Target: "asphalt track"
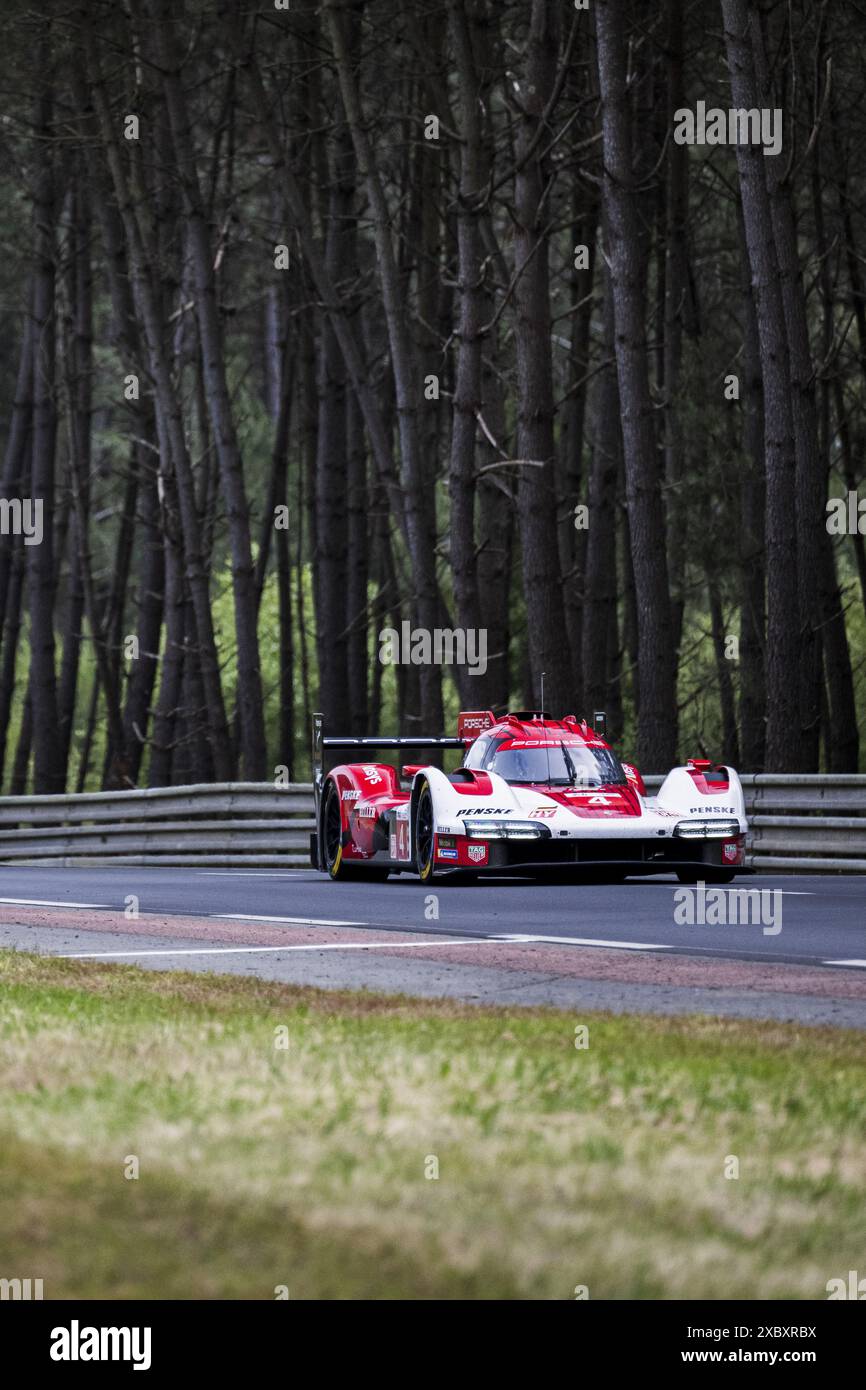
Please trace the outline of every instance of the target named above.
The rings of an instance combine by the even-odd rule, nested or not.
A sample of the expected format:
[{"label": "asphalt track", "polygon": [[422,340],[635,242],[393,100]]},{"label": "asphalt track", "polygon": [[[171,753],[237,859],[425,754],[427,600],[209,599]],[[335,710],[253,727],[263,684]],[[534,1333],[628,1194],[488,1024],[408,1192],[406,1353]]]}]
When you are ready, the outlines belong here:
[{"label": "asphalt track", "polygon": [[[744,923],[678,922],[686,900],[674,878],[637,879],[621,885],[532,883],[507,879],[424,887],[409,878],[380,883],[333,884],[312,871],[259,871],[150,868],[3,868],[0,874],[0,945],[54,954],[123,961],[153,968],[221,971],[326,987],[355,987],[510,1004],[768,1018],[866,1029],[866,878],[859,876],[754,875],[736,880],[731,888],[749,890],[761,918]],[[728,888],[714,892],[722,914],[729,913],[734,901]],[[701,914],[701,898],[695,894],[688,904]]]}]

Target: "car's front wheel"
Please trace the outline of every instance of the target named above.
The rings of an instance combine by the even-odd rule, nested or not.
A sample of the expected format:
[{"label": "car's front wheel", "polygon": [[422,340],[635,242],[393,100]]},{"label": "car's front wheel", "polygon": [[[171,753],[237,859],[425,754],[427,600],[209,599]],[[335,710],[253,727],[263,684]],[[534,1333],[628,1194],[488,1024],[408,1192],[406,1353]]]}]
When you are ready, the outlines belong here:
[{"label": "car's front wheel", "polygon": [[414,824],[414,845],[416,870],[422,883],[430,882],[433,878],[434,850],[435,843],[433,801],[429,783],[425,779],[421,784],[415,803]]}]

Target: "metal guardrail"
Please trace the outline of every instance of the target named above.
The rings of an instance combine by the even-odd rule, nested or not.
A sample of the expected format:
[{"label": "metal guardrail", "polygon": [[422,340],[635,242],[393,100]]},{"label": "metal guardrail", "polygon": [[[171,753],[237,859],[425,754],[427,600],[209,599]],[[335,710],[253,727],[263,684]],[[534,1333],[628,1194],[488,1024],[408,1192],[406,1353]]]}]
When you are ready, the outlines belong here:
[{"label": "metal guardrail", "polygon": [[222,783],[127,791],[0,798],[0,863],[36,863],[46,866],[85,864],[253,867],[282,867],[309,863],[309,832],[314,828],[312,785],[292,783],[283,787],[258,783]]},{"label": "metal guardrail", "polygon": [[[750,828],[747,843],[747,864],[765,870],[866,872],[866,774],[741,774]],[[663,780],[661,776],[645,778],[648,791],[657,791]]]},{"label": "metal guardrail", "polygon": [[[310,784],[222,783],[156,789],[49,796],[0,797],[0,862],[66,866],[85,864],[247,867],[288,867],[308,864],[309,832],[314,828],[312,788]],[[866,775],[744,775],[742,779],[750,825],[747,863],[766,870],[866,871]],[[646,778],[648,792],[661,785],[662,777]]]}]

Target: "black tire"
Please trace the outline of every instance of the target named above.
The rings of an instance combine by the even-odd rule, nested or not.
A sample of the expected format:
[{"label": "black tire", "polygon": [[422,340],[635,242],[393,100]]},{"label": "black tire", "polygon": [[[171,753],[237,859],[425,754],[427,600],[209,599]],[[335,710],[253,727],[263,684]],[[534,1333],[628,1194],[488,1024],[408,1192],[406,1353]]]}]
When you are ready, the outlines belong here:
[{"label": "black tire", "polygon": [[322,810],[321,827],[322,853],[326,871],[332,880],[344,882],[365,879],[375,882],[385,882],[389,875],[389,869],[371,864],[368,868],[364,863],[348,863],[343,859],[342,846],[342,828],[339,793],[335,784],[329,781],[326,786]]},{"label": "black tire", "polygon": [[709,867],[699,867],[693,870],[677,870],[676,874],[680,883],[694,886],[700,882],[708,884],[728,884],[735,878],[735,871],[716,869]]},{"label": "black tire", "polygon": [[353,877],[354,866],[345,865],[343,858],[341,804],[338,790],[334,782],[327,781],[321,815],[321,834],[322,858],[326,872],[332,880],[343,881]]},{"label": "black tire", "polygon": [[432,795],[428,781],[424,780],[421,784],[415,803],[413,819],[413,837],[416,871],[422,884],[430,883],[434,876],[434,847],[435,839],[433,825],[433,808]]}]

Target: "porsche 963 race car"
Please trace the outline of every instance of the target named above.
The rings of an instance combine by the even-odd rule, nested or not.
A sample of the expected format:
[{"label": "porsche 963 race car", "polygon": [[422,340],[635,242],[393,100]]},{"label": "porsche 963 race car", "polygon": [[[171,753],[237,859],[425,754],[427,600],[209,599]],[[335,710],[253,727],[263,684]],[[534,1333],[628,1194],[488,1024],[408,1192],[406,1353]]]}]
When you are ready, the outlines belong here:
[{"label": "porsche 963 race car", "polygon": [[[456,737],[338,737],[325,735],[321,714],[313,718],[313,760],[316,828],[311,837],[311,863],[335,880],[409,873],[424,883],[444,877],[472,878],[478,875],[534,875],[552,871],[598,874],[615,881],[631,875],[673,872],[683,883],[726,882],[745,869],[746,819],[742,787],[735,769],[696,757],[669,772],[655,796],[648,795],[639,771],[621,762],[604,738],[604,715],[595,715],[593,727],[571,715],[556,720],[544,711],[520,711],[497,718],[489,711],[462,711]],[[400,772],[387,763],[366,761],[342,764],[325,771],[325,760],[334,750],[359,752],[398,749],[462,750],[462,766],[450,773],[424,763],[403,765]]]}]

